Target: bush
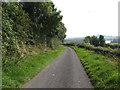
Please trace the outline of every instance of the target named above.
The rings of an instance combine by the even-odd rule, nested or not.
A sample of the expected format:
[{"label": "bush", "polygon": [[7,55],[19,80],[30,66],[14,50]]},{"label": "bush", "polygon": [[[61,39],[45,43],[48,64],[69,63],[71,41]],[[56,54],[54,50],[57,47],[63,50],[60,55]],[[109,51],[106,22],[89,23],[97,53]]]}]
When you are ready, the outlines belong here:
[{"label": "bush", "polygon": [[65,45],[72,46],[76,46],[82,48],[84,48],[88,50],[92,50],[98,53],[100,53],[104,55],[116,56],[120,57],[120,49],[113,49],[109,47],[108,48],[102,47],[100,46],[96,47],[90,44],[86,43],[75,44],[73,43],[69,43]]}]

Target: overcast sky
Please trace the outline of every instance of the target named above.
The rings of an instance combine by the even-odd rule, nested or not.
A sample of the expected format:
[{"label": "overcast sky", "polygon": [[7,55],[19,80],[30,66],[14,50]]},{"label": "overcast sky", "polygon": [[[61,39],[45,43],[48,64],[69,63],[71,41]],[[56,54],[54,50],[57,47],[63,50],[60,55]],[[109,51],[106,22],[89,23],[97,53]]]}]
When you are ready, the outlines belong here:
[{"label": "overcast sky", "polygon": [[118,35],[118,1],[120,1],[120,0],[52,0],[57,8],[57,9],[62,11],[63,18],[63,22],[65,25],[67,29],[66,35],[67,33],[67,38],[70,37],[83,37],[89,35],[96,35],[100,34],[105,35],[111,35],[113,36]]}]

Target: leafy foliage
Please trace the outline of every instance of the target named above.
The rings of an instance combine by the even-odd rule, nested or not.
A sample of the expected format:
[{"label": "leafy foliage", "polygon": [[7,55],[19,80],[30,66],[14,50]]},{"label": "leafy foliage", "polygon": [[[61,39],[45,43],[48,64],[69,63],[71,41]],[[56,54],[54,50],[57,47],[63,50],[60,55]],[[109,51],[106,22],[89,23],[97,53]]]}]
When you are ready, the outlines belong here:
[{"label": "leafy foliage", "polygon": [[53,3],[53,2],[14,2],[3,2],[2,5],[2,14],[3,24],[2,28],[3,34],[2,32],[3,40],[3,46],[2,44],[3,50],[3,62],[7,62],[8,60],[5,58],[13,56],[12,58],[16,59],[22,57],[23,52],[24,53],[21,49],[24,45],[29,46],[39,46],[41,45],[55,49],[65,37],[66,36],[65,34],[66,30],[65,25],[61,22],[63,16],[59,14],[62,13],[56,9],[54,4]]},{"label": "leafy foliage", "polygon": [[100,44],[99,42],[100,46],[104,47],[105,45],[105,40],[103,35],[101,35],[99,36],[99,40]]},{"label": "leafy foliage", "polygon": [[85,43],[90,43],[92,45],[96,46],[100,46],[104,47],[105,45],[105,40],[103,35],[100,35],[98,39],[96,36],[89,37],[91,36],[86,36],[84,40]]},{"label": "leafy foliage", "polygon": [[2,21],[3,19],[2,24],[3,24],[2,29],[3,45],[2,44],[3,49],[3,62],[5,58],[4,57],[9,56],[13,56],[14,54],[14,57],[18,57],[19,58],[21,53],[20,50],[20,43],[25,42],[26,42],[28,38],[26,38],[30,35],[29,32],[30,25],[29,24],[30,20],[28,16],[28,14],[27,14],[23,11],[21,7],[18,6],[18,3],[3,3],[2,6],[3,6]]},{"label": "leafy foliage", "polygon": [[[70,46],[76,46],[80,48],[85,48],[87,50],[91,50],[97,52],[95,53],[99,53],[103,55],[109,56],[112,57],[110,56],[115,57],[117,58],[118,57],[119,59],[120,57],[120,49],[119,48],[113,49],[109,47],[102,47],[100,46],[96,47],[93,45],[86,43],[88,44],[84,43],[68,43],[63,45]],[[117,56],[117,57],[116,57],[116,56]]]}]

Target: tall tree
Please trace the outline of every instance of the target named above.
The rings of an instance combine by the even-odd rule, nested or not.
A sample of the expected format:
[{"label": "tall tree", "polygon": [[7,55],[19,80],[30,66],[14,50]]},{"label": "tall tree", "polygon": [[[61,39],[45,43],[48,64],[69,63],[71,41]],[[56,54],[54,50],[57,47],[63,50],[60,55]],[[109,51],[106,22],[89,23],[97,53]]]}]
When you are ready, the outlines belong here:
[{"label": "tall tree", "polygon": [[17,57],[20,56],[22,56],[23,51],[21,49],[23,45],[39,46],[40,45],[49,46],[47,47],[53,48],[57,47],[63,39],[64,39],[66,35],[65,34],[66,30],[65,25],[61,21],[63,16],[61,15],[61,11],[58,11],[53,3],[54,2],[3,2],[2,5],[2,21],[3,25],[2,27],[3,45],[2,43],[4,57],[13,55]]},{"label": "tall tree", "polygon": [[91,37],[90,36],[86,36],[84,40],[85,43],[90,43]]},{"label": "tall tree", "polygon": [[104,47],[105,45],[105,40],[103,35],[100,35],[99,38],[99,42],[100,46]]}]

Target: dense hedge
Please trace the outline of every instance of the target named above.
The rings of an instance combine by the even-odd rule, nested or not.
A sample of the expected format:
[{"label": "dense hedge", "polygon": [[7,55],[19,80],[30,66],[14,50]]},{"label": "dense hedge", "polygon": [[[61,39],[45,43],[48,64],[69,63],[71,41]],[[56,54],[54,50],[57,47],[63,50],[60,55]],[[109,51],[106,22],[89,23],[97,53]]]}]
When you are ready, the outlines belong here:
[{"label": "dense hedge", "polygon": [[[2,44],[2,49],[3,63],[4,63],[10,60],[7,59],[14,59],[19,60],[17,59],[23,57],[23,54],[29,52],[29,47],[42,47],[40,46],[48,47],[53,49],[59,46],[59,45],[66,35],[65,34],[66,30],[65,26],[62,22],[62,17],[61,12],[56,9],[54,4],[52,3],[54,2],[2,2],[2,38],[3,36]],[[7,58],[8,57],[10,58]]]},{"label": "dense hedge", "polygon": [[113,56],[113,55],[119,57],[120,59],[120,49],[119,48],[113,49],[112,48],[100,47],[101,46],[96,47],[92,45],[84,43],[79,44],[75,43],[77,44],[73,43],[68,43],[70,44],[66,44],[64,45],[71,46],[76,46],[82,48],[84,48],[88,50],[92,50],[98,53],[100,53],[104,55],[108,55]]},{"label": "dense hedge", "polygon": [[106,44],[105,47],[109,47],[113,49],[120,48],[120,44],[116,44],[110,45],[112,44]]}]

